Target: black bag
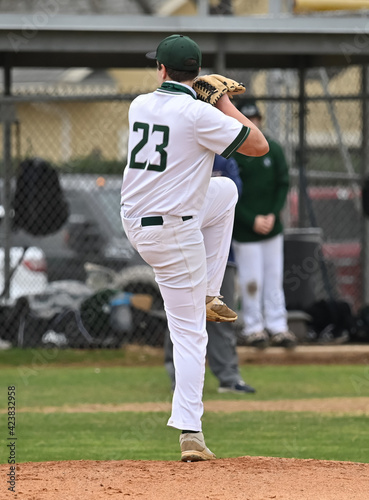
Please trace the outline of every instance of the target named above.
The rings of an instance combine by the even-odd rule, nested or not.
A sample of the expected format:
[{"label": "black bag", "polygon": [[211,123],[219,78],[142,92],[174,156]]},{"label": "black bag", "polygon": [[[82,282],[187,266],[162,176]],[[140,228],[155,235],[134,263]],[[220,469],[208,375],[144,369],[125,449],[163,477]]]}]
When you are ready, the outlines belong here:
[{"label": "black bag", "polygon": [[[128,300],[120,301],[119,297],[125,293],[118,290],[108,289],[102,289],[84,300],[80,307],[80,312],[81,320],[84,326],[89,332],[96,346],[105,347],[117,347],[123,343],[128,343],[132,332],[132,318],[131,307]],[[117,300],[122,305],[118,308],[113,304]]]},{"label": "black bag", "polygon": [[27,297],[20,297],[8,313],[6,318],[5,331],[8,333],[6,339],[12,342],[13,347],[28,348],[40,347],[41,343],[42,335],[48,330],[51,319],[40,318],[34,315],[31,310]]},{"label": "black bag", "polygon": [[59,230],[66,221],[69,214],[69,208],[62,191],[56,170],[47,162],[39,158],[25,159],[19,166],[19,172],[16,183],[16,188],[13,201],[14,217],[13,224],[14,228],[21,228],[33,235],[48,235],[54,233]]},{"label": "black bag", "polygon": [[315,303],[304,312],[308,313],[312,318],[309,326],[314,331],[317,341],[324,343],[341,343],[348,342],[355,333],[356,329],[356,320],[348,303],[344,301],[330,301],[322,300]]},{"label": "black bag", "polygon": [[127,305],[129,315],[128,320],[124,325],[127,330],[118,330],[111,325],[111,318],[109,306],[110,300],[117,292],[104,290],[101,294],[97,293],[83,302],[81,310],[68,307],[48,317],[40,316],[40,311],[32,310],[28,297],[20,297],[14,306],[12,314],[8,314],[9,319],[5,325],[7,336],[4,340],[9,340],[14,347],[29,348],[43,347],[52,348],[77,348],[81,349],[98,348],[120,348],[123,343],[128,343],[131,325],[130,306]]},{"label": "black bag", "polygon": [[369,305],[363,305],[359,310],[357,314],[356,321],[357,330],[354,336],[354,342],[362,342],[369,343]]}]

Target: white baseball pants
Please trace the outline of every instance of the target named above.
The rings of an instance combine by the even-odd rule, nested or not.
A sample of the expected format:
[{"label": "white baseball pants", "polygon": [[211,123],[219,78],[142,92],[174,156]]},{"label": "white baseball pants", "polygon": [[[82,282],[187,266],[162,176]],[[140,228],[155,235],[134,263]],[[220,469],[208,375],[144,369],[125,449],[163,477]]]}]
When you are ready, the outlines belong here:
[{"label": "white baseball pants", "polygon": [[280,234],[269,239],[257,242],[241,243],[233,240],[233,246],[238,272],[238,277],[242,303],[242,309],[244,324],[243,334],[246,335],[266,329],[272,334],[287,331],[287,316],[283,286],[283,235]]},{"label": "white baseball pants", "polygon": [[124,217],[124,207],[122,207],[122,220],[124,229],[133,246],[153,269],[163,298],[172,342],[176,384],[172,404],[172,413],[167,425],[183,430],[202,431],[201,419],[203,412],[202,394],[204,381],[207,339],[205,295],[219,296],[228,257],[233,227],[234,209],[238,196],[235,183],[226,177],[215,177],[210,180],[208,191],[202,207],[197,215],[182,213],[183,216],[194,216],[184,222],[180,216],[163,215],[164,225],[141,227],[141,219],[128,219]]}]

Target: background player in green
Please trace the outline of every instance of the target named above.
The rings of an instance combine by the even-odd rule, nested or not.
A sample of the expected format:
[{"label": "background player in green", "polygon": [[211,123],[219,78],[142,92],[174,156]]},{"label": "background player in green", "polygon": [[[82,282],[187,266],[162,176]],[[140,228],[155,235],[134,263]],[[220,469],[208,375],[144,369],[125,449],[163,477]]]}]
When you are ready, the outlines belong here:
[{"label": "background player in green", "polygon": [[[242,302],[242,308],[244,327],[242,332],[246,345],[263,348],[270,344],[275,346],[292,347],[296,344],[296,336],[288,330],[283,283],[283,229],[280,214],[286,201],[289,185],[288,166],[281,146],[275,141],[267,137],[270,152],[261,157],[247,157],[236,152],[233,156],[239,165],[243,188],[242,193],[236,206],[233,236],[233,245],[238,271]],[[261,113],[253,100],[245,100],[239,106],[240,111],[260,128],[262,119]]]}]

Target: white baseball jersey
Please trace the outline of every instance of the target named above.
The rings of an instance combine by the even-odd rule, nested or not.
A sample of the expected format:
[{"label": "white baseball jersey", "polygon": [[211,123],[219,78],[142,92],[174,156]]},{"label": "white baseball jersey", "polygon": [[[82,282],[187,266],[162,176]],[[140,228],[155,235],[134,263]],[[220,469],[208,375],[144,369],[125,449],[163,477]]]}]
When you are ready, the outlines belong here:
[{"label": "white baseball jersey", "polygon": [[162,86],[152,93],[141,95],[132,102],[129,112],[129,129],[128,159],[124,174],[121,195],[121,202],[124,207],[124,216],[130,218],[160,215],[196,215],[202,204],[210,182],[215,152],[227,158],[240,147],[251,131],[235,119],[226,115],[213,106],[196,99],[196,93],[191,87],[175,82],[164,82]]}]

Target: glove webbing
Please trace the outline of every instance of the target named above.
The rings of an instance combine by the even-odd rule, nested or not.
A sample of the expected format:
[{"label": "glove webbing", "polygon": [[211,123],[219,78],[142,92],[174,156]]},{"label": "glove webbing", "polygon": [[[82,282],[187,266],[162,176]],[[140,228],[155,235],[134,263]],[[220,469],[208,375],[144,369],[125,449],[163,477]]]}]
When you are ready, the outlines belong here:
[{"label": "glove webbing", "polygon": [[207,100],[210,100],[211,96],[215,94],[218,91],[213,85],[206,81],[200,79],[200,80],[196,82],[196,86],[203,91],[206,91],[207,95],[208,93]]}]

